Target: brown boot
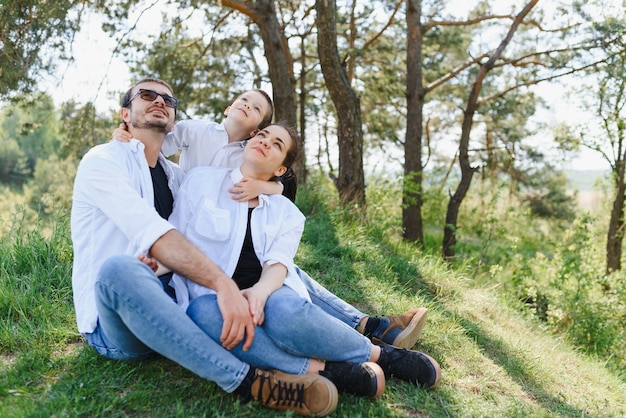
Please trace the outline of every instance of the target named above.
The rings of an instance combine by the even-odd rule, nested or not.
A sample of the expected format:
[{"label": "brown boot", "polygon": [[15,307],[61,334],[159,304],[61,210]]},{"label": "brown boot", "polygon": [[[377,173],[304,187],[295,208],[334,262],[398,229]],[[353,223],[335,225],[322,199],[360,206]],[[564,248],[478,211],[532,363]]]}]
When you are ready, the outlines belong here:
[{"label": "brown boot", "polygon": [[251,389],[251,397],[267,408],[285,411],[289,410],[305,416],[311,415],[324,416],[331,414],[336,408],[338,400],[338,394],[337,389],[333,383],[323,376],[310,374],[306,375],[294,375],[276,371],[257,370],[254,376]]},{"label": "brown boot", "polygon": [[384,316],[380,318],[381,324],[371,335],[372,342],[379,345],[392,345],[401,348],[410,348],[414,346],[418,339],[425,324],[428,310],[425,308],[414,308],[398,316]]}]

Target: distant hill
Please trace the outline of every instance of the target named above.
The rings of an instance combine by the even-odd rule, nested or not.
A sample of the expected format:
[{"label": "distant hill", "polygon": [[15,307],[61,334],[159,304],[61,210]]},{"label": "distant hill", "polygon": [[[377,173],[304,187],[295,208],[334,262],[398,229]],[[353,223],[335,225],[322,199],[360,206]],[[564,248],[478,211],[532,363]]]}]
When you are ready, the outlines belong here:
[{"label": "distant hill", "polygon": [[600,190],[599,185],[601,181],[606,181],[610,172],[604,170],[564,170],[572,190],[577,190],[580,192],[595,191]]},{"label": "distant hill", "polygon": [[606,202],[606,198],[604,194],[606,190],[603,185],[608,181],[609,172],[605,170],[565,170],[566,175],[570,186],[570,191],[577,194],[577,200],[579,207],[586,210],[597,211],[601,209]]}]

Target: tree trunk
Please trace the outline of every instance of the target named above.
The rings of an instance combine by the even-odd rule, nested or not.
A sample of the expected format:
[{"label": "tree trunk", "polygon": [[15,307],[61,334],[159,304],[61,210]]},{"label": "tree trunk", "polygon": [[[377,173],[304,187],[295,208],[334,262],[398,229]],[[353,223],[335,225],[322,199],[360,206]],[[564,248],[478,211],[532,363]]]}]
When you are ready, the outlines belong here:
[{"label": "tree trunk", "polygon": [[525,17],[539,0],[531,0],[515,18],[507,34],[498,47],[480,67],[468,98],[464,112],[461,135],[459,146],[459,163],[461,171],[461,179],[454,194],[450,198],[445,220],[442,254],[445,259],[452,259],[455,255],[456,234],[459,210],[470,186],[473,174],[476,169],[471,167],[469,155],[469,142],[473,118],[478,106],[478,100],[485,77],[492,69],[506,47],[510,42],[515,32]]},{"label": "tree trunk", "polygon": [[626,187],[624,183],[625,170],[624,165],[624,159],[616,162],[614,173],[615,197],[612,208],[607,238],[606,261],[606,274],[616,271],[621,269],[622,244],[624,236],[624,207]]},{"label": "tree trunk", "polygon": [[[249,17],[259,28],[269,69],[269,75],[272,85],[276,121],[285,121],[293,127],[297,127],[297,113],[295,88],[296,82],[293,71],[293,59],[286,39],[277,17],[274,0],[257,0],[253,3],[249,2],[230,0],[221,0],[222,5],[238,11]],[[304,152],[300,152],[297,162],[294,166],[294,170],[298,179],[304,179]],[[305,149],[301,138],[297,138],[301,150]]]},{"label": "tree trunk", "polygon": [[334,180],[340,196],[343,202],[360,205],[365,205],[365,188],[363,162],[363,137],[360,104],[360,100],[350,85],[345,69],[341,64],[337,47],[336,22],[336,5],[335,0],[316,0],[318,38],[318,52],[324,79],[335,108],[338,122],[339,164],[339,176]]},{"label": "tree trunk", "polygon": [[423,35],[421,27],[421,0],[406,0],[407,44],[407,124],[404,148],[405,159],[404,170],[402,222],[404,238],[418,243],[423,246],[424,242],[422,214],[422,188],[423,176],[422,153],[423,119],[423,109],[426,91],[423,86],[422,71],[422,51]]}]

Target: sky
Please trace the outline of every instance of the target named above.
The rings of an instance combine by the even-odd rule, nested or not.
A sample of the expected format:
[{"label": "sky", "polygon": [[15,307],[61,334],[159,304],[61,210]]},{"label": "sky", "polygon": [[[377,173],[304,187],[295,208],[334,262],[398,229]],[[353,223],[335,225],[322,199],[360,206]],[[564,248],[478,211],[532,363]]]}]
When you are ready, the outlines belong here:
[{"label": "sky", "polygon": [[[120,95],[130,84],[130,72],[124,61],[114,54],[115,41],[101,30],[101,17],[90,12],[85,12],[82,29],[76,36],[72,46],[75,61],[71,63],[60,63],[55,75],[42,80],[42,88],[54,97],[57,104],[73,99],[81,103],[93,101],[99,111],[104,112],[110,109],[117,110],[119,106]],[[544,99],[552,110],[544,110],[538,115],[539,120],[552,124],[561,122],[578,123],[589,119],[589,115],[566,98],[567,88],[554,84],[542,84],[536,90]],[[144,11],[141,15],[137,12],[129,16],[129,21],[133,22],[138,19],[137,31],[147,34],[158,32],[161,22],[161,7],[157,6]],[[580,170],[606,170],[610,167],[597,153],[586,150],[565,167]],[[540,139],[537,146],[542,146]]]}]

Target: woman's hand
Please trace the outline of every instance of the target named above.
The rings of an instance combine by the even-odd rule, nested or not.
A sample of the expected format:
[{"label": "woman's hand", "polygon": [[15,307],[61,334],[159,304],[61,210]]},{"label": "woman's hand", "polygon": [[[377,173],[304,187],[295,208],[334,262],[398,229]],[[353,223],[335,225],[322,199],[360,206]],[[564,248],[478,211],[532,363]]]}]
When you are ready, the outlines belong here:
[{"label": "woman's hand", "polygon": [[137,255],[137,259],[152,269],[152,271],[156,273],[159,267],[159,265],[156,259],[149,257],[144,254]]},{"label": "woman's hand", "polygon": [[250,288],[242,290],[242,295],[247,299],[251,316],[255,326],[261,325],[264,321],[264,311],[266,302],[271,292],[268,293],[267,289],[257,283],[256,285]]}]

